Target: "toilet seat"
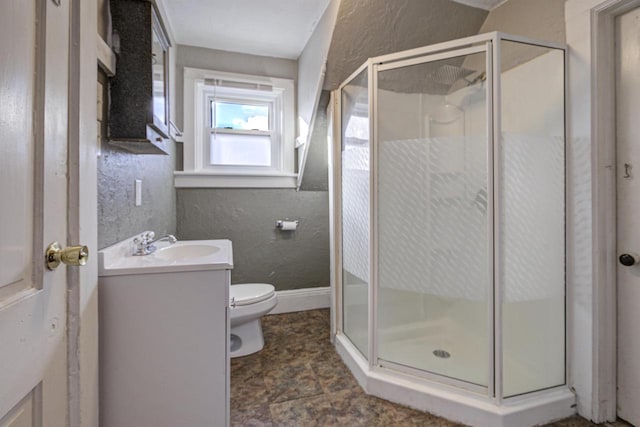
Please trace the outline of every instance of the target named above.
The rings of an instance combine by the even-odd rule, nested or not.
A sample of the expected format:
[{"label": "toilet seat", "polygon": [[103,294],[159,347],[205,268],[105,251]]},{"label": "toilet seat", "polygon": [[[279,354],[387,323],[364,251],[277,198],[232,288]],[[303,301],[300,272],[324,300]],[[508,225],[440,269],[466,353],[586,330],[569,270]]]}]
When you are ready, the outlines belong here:
[{"label": "toilet seat", "polygon": [[250,284],[239,284],[230,286],[230,300],[233,306],[241,306],[253,304],[264,301],[272,297],[275,293],[275,289],[271,284],[257,283],[252,283]]}]

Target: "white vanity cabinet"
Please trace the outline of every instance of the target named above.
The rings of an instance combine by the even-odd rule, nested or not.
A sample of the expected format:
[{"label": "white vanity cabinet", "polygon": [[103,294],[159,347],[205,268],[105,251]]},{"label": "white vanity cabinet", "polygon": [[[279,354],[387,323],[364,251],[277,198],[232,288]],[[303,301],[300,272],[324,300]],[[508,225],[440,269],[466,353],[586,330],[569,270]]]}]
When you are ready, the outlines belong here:
[{"label": "white vanity cabinet", "polygon": [[100,373],[100,427],[128,427],[225,426],[229,424],[229,300],[230,270],[233,266],[230,241],[210,241],[229,251],[228,257],[216,263],[204,259],[199,263],[192,263],[185,272],[185,263],[178,260],[160,262],[154,254],[126,259],[131,263],[140,263],[140,269],[114,261],[109,268],[109,254],[101,254],[99,287]]}]

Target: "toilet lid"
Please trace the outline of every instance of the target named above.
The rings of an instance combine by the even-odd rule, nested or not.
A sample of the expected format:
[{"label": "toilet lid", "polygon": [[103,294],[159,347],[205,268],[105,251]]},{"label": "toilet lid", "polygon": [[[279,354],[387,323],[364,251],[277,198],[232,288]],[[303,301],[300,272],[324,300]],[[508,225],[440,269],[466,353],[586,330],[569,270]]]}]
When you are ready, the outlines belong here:
[{"label": "toilet lid", "polygon": [[273,286],[269,284],[257,283],[252,283],[250,284],[239,284],[230,286],[230,299],[237,305],[246,305],[260,302],[270,298],[276,292]]}]

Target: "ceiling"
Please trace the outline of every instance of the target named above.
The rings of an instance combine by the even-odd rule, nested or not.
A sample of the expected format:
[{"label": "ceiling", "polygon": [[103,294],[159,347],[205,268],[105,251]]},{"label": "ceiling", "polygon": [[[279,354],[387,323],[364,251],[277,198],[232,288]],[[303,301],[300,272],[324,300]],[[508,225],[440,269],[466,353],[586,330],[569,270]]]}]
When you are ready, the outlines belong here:
[{"label": "ceiling", "polygon": [[189,45],[229,51],[284,58],[297,59],[302,51],[330,0],[169,0],[163,2],[173,31],[178,44]]},{"label": "ceiling", "polygon": [[[178,44],[188,45],[257,55],[297,59],[326,8],[330,0],[164,0],[163,4]],[[459,3],[488,11],[506,0],[452,0]]]}]

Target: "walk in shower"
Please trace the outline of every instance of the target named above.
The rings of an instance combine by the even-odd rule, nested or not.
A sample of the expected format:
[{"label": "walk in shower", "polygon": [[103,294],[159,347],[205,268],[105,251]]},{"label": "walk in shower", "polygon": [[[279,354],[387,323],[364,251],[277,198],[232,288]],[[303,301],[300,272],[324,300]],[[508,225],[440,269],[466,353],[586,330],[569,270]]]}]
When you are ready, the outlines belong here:
[{"label": "walk in shower", "polygon": [[492,33],[369,59],[334,94],[334,166],[335,270],[337,349],[368,392],[475,425],[531,425],[570,415],[576,402],[566,386],[565,270],[565,47],[499,33]]}]

